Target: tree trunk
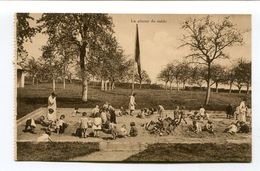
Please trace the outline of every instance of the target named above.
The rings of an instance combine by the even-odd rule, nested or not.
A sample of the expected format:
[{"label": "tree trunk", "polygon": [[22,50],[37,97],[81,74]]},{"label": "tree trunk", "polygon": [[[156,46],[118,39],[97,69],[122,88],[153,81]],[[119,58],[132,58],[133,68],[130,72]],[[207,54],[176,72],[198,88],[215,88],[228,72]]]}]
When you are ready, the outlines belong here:
[{"label": "tree trunk", "polygon": [[101,79],[101,91],[104,91],[104,81],[105,80]]},{"label": "tree trunk", "polygon": [[55,82],[55,79],[53,77],[52,82],[52,88],[54,92],[56,88]]},{"label": "tree trunk", "polygon": [[230,83],[229,86],[229,93],[232,93],[232,85],[234,84]]},{"label": "tree trunk", "polygon": [[247,87],[246,94],[250,94],[249,93],[250,84],[247,84]]},{"label": "tree trunk", "polygon": [[177,81],[177,90],[179,93],[179,81]]},{"label": "tree trunk", "polygon": [[185,90],[185,88],[186,82],[183,82],[183,90]]},{"label": "tree trunk", "polygon": [[112,85],[112,90],[116,89],[115,88],[115,84],[113,80]]},{"label": "tree trunk", "polygon": [[33,75],[32,81],[32,85],[34,85],[35,79],[35,77]]},{"label": "tree trunk", "polygon": [[83,77],[82,84],[82,101],[86,102],[88,98],[88,81],[86,77]]},{"label": "tree trunk", "polygon": [[167,82],[165,82],[165,90],[167,90]]},{"label": "tree trunk", "polygon": [[139,89],[143,88],[142,87],[142,81],[140,79],[139,84]]},{"label": "tree trunk", "polygon": [[80,47],[80,64],[82,79],[82,99],[85,103],[87,100],[88,86],[88,82],[87,77],[85,64],[86,50],[87,43],[85,42],[84,41]]},{"label": "tree trunk", "polygon": [[240,86],[238,87],[239,91],[239,94],[241,94],[242,86]]},{"label": "tree trunk", "polygon": [[108,90],[107,86],[108,82],[106,80],[104,86],[104,91],[107,91]]},{"label": "tree trunk", "polygon": [[36,77],[36,86],[38,89],[38,79]]},{"label": "tree trunk", "polygon": [[172,91],[172,82],[170,82],[170,91]]},{"label": "tree trunk", "polygon": [[215,92],[218,93],[218,83],[216,81],[215,86],[216,84],[216,88]]},{"label": "tree trunk", "polygon": [[211,87],[210,88],[211,82],[211,65],[212,64],[208,63],[208,68],[207,83],[207,90],[206,94],[205,103],[203,104],[208,105],[210,99],[210,95]]},{"label": "tree trunk", "polygon": [[63,89],[66,89],[66,80],[64,75],[63,80]]},{"label": "tree trunk", "polygon": [[72,74],[70,72],[69,76],[68,80],[69,78],[69,83],[72,84]]},{"label": "tree trunk", "polygon": [[112,85],[110,80],[108,83],[108,90],[112,90]]}]

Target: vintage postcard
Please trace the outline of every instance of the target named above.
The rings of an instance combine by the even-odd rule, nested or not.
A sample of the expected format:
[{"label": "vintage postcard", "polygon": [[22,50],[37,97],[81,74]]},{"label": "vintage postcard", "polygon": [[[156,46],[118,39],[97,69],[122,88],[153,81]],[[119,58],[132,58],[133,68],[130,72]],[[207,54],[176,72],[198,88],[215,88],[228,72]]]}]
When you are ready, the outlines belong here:
[{"label": "vintage postcard", "polygon": [[121,14],[89,13],[15,13],[16,56],[17,102],[15,145],[16,143],[16,161],[23,161],[122,162],[166,162],[170,163],[181,162],[236,162],[247,163],[252,161],[251,78],[251,15],[229,14]]}]

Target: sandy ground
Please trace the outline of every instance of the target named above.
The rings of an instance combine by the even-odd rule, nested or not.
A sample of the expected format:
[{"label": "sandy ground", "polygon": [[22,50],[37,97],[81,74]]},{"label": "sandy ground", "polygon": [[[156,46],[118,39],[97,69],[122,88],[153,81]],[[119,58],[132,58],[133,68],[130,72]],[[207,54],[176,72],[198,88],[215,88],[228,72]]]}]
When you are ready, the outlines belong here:
[{"label": "sandy ground", "polygon": [[[137,137],[118,138],[115,140],[111,140],[111,135],[109,134],[101,133],[99,138],[90,137],[86,138],[81,138],[73,136],[72,137],[72,133],[75,133],[81,115],[76,116],[72,118],[72,113],[74,109],[70,108],[59,108],[57,112],[58,118],[61,114],[65,114],[65,120],[69,125],[66,131],[63,135],[56,135],[54,132],[51,136],[54,141],[69,141],[104,142],[119,142],[125,143],[129,142],[138,143],[138,142],[143,143],[207,143],[205,142],[214,143],[225,143],[229,142],[236,143],[251,143],[251,134],[241,134],[231,135],[223,132],[224,129],[234,120],[226,119],[226,114],[222,111],[209,111],[210,120],[214,123],[216,131],[214,135],[204,132],[197,134],[188,131],[188,126],[192,121],[187,118],[188,124],[181,123],[171,135],[164,136],[154,135],[149,134],[141,125],[148,122],[152,120],[156,121],[158,117],[157,113],[147,118],[141,119],[134,116],[127,116],[117,117],[117,121],[119,126],[126,123],[128,130],[130,127],[129,123],[133,121],[136,123],[139,133]],[[34,141],[45,131],[41,130],[42,126],[38,125],[36,129],[36,134],[26,133],[22,131],[25,125],[25,121],[23,123],[17,126],[17,141]],[[79,109],[80,112],[85,112],[89,113],[92,109]],[[169,116],[172,116],[172,110],[168,110],[164,112]],[[45,115],[46,110],[44,111],[40,114]],[[35,118],[39,116],[32,116]],[[205,123],[208,121],[204,121],[203,125]]]}]

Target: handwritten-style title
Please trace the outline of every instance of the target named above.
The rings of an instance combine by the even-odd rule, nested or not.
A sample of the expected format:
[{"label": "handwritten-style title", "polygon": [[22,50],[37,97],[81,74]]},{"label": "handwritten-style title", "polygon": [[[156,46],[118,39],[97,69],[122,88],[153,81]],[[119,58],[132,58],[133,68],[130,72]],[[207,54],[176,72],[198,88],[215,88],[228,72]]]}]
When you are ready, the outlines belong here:
[{"label": "handwritten-style title", "polygon": [[137,23],[135,24],[142,23],[166,23],[168,22],[164,19],[131,19],[131,23]]}]

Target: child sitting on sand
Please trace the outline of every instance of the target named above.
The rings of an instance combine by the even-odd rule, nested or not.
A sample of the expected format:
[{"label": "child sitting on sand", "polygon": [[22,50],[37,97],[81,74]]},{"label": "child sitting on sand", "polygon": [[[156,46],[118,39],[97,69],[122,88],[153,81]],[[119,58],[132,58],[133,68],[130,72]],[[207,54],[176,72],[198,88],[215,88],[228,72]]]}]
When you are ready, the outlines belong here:
[{"label": "child sitting on sand", "polygon": [[139,113],[138,113],[136,117],[139,118],[145,118],[145,111],[144,110],[146,109],[141,109]]},{"label": "child sitting on sand", "polygon": [[203,129],[203,131],[206,131],[210,133],[214,134],[214,127],[212,121],[208,121],[205,125]]},{"label": "child sitting on sand", "polygon": [[129,135],[132,137],[136,137],[138,135],[138,131],[136,127],[135,122],[131,122],[130,125],[130,130]]},{"label": "child sitting on sand", "polygon": [[231,122],[231,123],[224,131],[224,133],[230,133],[231,135],[235,135],[238,131],[238,121],[237,124],[235,122]]},{"label": "child sitting on sand", "polygon": [[66,131],[65,130],[68,126],[67,122],[66,124],[64,120],[65,119],[65,115],[61,115],[60,117],[61,118],[57,120],[56,123],[56,130],[55,130],[57,134],[62,134]]},{"label": "child sitting on sand", "polygon": [[195,120],[193,120],[191,127],[191,131],[195,132],[193,133],[198,133],[202,131],[201,128],[200,124]]},{"label": "child sitting on sand", "polygon": [[127,115],[129,114],[124,107],[121,107],[118,113],[118,116]]},{"label": "child sitting on sand", "polygon": [[72,113],[72,117],[74,117],[79,114],[80,114],[79,110],[78,112],[79,108],[75,107],[73,112]]}]

